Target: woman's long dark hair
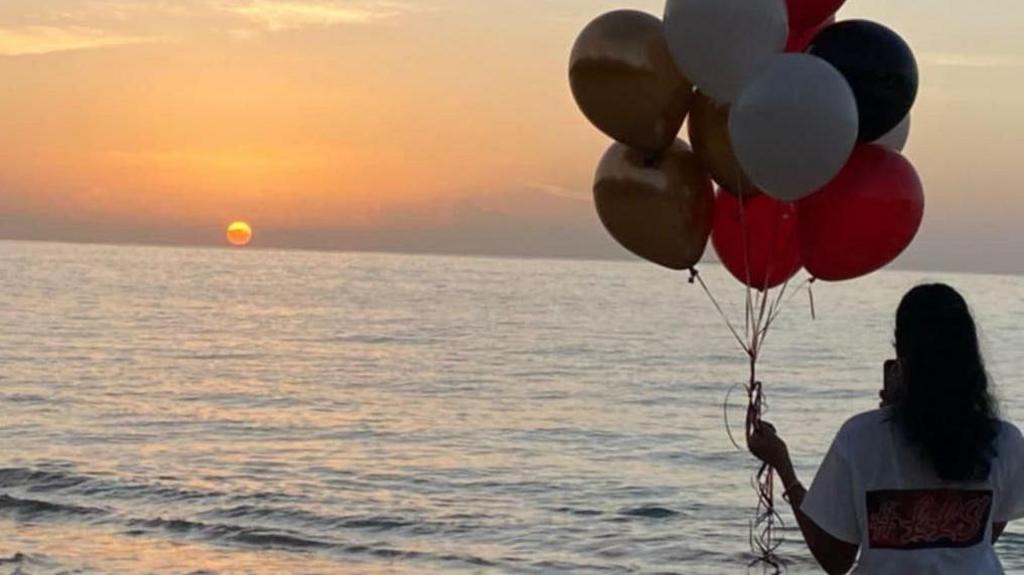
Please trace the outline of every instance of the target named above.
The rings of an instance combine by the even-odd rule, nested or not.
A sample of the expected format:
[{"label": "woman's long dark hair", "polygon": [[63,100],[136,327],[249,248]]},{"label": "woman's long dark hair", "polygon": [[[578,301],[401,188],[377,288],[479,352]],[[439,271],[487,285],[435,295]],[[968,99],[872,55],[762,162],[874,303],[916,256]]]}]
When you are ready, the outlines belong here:
[{"label": "woman's long dark hair", "polygon": [[996,452],[995,443],[1000,430],[996,402],[989,390],[989,380],[981,352],[975,323],[967,304],[959,293],[947,285],[934,284],[915,287],[903,299],[898,309],[896,323],[896,350],[900,360],[905,395],[895,406],[895,418],[914,443],[922,447],[941,479],[949,481],[984,480],[988,478]]}]

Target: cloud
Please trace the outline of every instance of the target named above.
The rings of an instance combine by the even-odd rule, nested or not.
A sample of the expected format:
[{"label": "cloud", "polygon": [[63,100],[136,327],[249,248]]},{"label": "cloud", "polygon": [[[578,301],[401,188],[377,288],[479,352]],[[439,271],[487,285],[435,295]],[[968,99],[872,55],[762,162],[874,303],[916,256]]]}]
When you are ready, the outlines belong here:
[{"label": "cloud", "polygon": [[186,16],[192,13],[197,5],[197,0],[179,0],[175,2],[168,0],[149,0],[142,2],[135,0],[77,0],[72,6],[59,10],[53,10],[37,12],[35,17],[65,22],[82,22],[127,23],[139,17],[164,16]]},{"label": "cloud", "polygon": [[183,19],[191,15],[200,0],[149,0],[142,2],[135,0],[70,0],[50,3],[24,3],[10,8],[0,19],[0,55],[13,56],[46,54],[96,49],[165,41],[169,35],[154,29],[153,23],[165,23],[170,18]]},{"label": "cloud", "polygon": [[25,26],[18,28],[0,28],[0,55],[14,56],[25,55],[36,55],[119,46],[151,42],[157,39],[151,38],[114,34],[100,29],[78,26]]},{"label": "cloud", "polygon": [[933,65],[945,67],[985,69],[1000,68],[1015,68],[1024,67],[1024,59],[1010,55],[967,53],[941,53],[937,52],[924,54],[925,61]]},{"label": "cloud", "polygon": [[527,190],[561,198],[579,201],[591,201],[592,195],[589,191],[585,192],[554,184],[540,183],[529,183],[524,186]]},{"label": "cloud", "polygon": [[341,25],[363,25],[393,18],[411,10],[412,6],[397,0],[147,0],[77,0],[58,9],[48,9],[43,6],[27,4],[0,21],[0,55],[13,56],[58,53],[164,41],[207,32],[227,35],[234,38],[248,38],[262,33]]},{"label": "cloud", "polygon": [[393,2],[351,2],[304,0],[245,0],[228,2],[221,5],[222,10],[240,16],[269,31],[279,31],[295,29],[311,26],[329,26],[345,24],[365,24],[398,16],[406,10],[404,5]]}]

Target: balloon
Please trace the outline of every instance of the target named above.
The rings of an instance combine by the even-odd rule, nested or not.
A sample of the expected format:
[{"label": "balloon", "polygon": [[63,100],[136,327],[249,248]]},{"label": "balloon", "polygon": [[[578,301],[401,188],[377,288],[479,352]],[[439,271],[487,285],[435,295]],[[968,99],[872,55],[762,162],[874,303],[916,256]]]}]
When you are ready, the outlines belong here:
[{"label": "balloon", "polygon": [[841,174],[820,192],[798,203],[798,232],[802,258],[807,269],[814,276],[825,281],[843,281],[869,274],[892,262],[911,244],[923,221],[925,201],[921,182],[911,163],[898,153],[875,145],[862,145],[857,148]]},{"label": "balloon", "polygon": [[728,128],[729,110],[727,106],[721,105],[701,93],[697,92],[688,121],[688,132],[694,151],[714,180],[720,185],[742,196],[758,195],[760,192],[743,173],[733,151]]},{"label": "balloon", "polygon": [[671,146],[674,142],[688,112],[692,98],[692,86],[676,67],[667,46],[661,21],[653,16],[639,11],[621,10],[600,16],[585,28],[574,45],[570,65],[570,84],[576,101],[586,117],[604,133],[618,141],[653,155]]},{"label": "balloon", "polygon": [[837,12],[845,2],[845,0],[787,0],[789,20],[791,29],[806,29],[815,27]]},{"label": "balloon", "polygon": [[809,48],[809,52],[829,62],[839,70],[848,81],[857,99],[860,121],[859,142],[871,142],[880,138],[899,124],[912,109],[918,90],[918,67],[912,51],[899,35],[880,24],[863,20],[848,20],[827,27],[814,38]]},{"label": "balloon", "polygon": [[909,114],[890,132],[874,142],[874,143],[895,151],[902,152],[908,142],[911,126],[911,117]]},{"label": "balloon", "polygon": [[836,21],[834,16],[827,18],[827,19],[816,26],[808,28],[791,28],[786,46],[785,51],[789,53],[797,53],[804,52],[810,44],[814,37],[825,28],[835,23]]},{"label": "balloon", "polygon": [[724,190],[717,194],[712,242],[721,262],[732,275],[743,284],[764,291],[781,285],[792,278],[802,267],[797,236],[797,218],[795,205],[781,202],[764,195],[744,199],[740,199]]},{"label": "balloon", "polygon": [[713,184],[686,142],[679,140],[655,161],[649,161],[638,151],[617,143],[612,145],[602,159],[596,173],[594,190],[598,213],[605,227],[619,243],[634,254],[671,269],[682,270],[694,267],[703,257],[712,228],[714,203]]},{"label": "balloon", "polygon": [[733,148],[744,172],[762,192],[783,201],[793,201],[815,192],[835,176],[846,163],[855,145],[858,131],[856,102],[848,84],[834,68],[818,58],[803,54],[784,54],[776,57],[751,83],[732,107],[729,127]]},{"label": "balloon", "polygon": [[784,0],[668,0],[665,13],[665,31],[671,52],[681,71],[703,92],[719,102],[727,104],[733,101],[747,82],[772,55],[783,51],[788,33],[788,25]]}]

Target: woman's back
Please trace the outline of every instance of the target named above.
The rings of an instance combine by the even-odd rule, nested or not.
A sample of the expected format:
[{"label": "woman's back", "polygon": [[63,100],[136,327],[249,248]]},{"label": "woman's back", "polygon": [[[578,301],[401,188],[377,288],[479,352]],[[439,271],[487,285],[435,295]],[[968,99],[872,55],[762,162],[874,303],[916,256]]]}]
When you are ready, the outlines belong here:
[{"label": "woman's back", "polygon": [[991,543],[1009,521],[1024,518],[1024,438],[1015,426],[1001,422],[978,341],[976,326],[966,301],[952,288],[941,283],[915,287],[903,298],[897,311],[895,337],[897,359],[886,361],[885,388],[881,395],[887,407],[852,418],[839,432],[809,491],[805,491],[792,465],[787,446],[770,424],[754,425],[748,434],[749,449],[778,472],[808,548],[828,573],[846,573],[860,557],[856,573],[876,575],[901,574],[999,574],[1004,573]]},{"label": "woman's back", "polygon": [[951,573],[1000,574],[1003,570],[992,546],[992,525],[1024,517],[1024,438],[1015,426],[1003,422],[996,444],[997,455],[986,480],[953,482],[940,479],[927,455],[907,437],[895,420],[891,409],[882,409],[854,417],[843,426],[802,505],[802,511],[823,529],[841,540],[861,545],[858,573],[876,575],[899,574],[947,574]]}]

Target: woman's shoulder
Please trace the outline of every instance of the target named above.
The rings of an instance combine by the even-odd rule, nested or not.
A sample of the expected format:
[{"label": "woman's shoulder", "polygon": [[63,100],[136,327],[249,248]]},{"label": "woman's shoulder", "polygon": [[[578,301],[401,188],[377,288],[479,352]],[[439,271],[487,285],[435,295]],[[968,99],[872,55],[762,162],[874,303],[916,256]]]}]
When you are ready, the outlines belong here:
[{"label": "woman's shoulder", "polygon": [[844,423],[839,432],[840,435],[858,434],[878,431],[888,426],[892,418],[891,410],[887,408],[882,408],[861,413],[850,418]]},{"label": "woman's shoulder", "polygon": [[[836,443],[846,446],[859,444],[876,445],[878,436],[882,434],[889,435],[894,424],[894,414],[892,408],[882,408],[861,413],[849,418],[842,426],[836,436]],[[998,452],[1024,457],[1024,436],[1018,426],[1011,422],[1004,420],[1000,420],[1000,432],[998,440]]]},{"label": "woman's shoulder", "polygon": [[1020,452],[1024,452],[1024,436],[1018,426],[1011,422],[1004,420],[1000,420],[1000,435],[998,440],[1001,446],[1009,447],[1013,450]]},{"label": "woman's shoulder", "polygon": [[1001,419],[1000,423],[1001,427],[1000,434],[996,441],[994,465],[994,472],[997,483],[1005,489],[1007,485],[1019,483],[1020,474],[1024,463],[1024,437],[1017,425]]},{"label": "woman's shoulder", "polygon": [[885,409],[877,409],[855,415],[847,420],[841,427],[835,437],[835,443],[841,450],[846,451],[859,445],[873,445],[877,444],[879,434],[888,434],[891,417],[889,410]]},{"label": "woman's shoulder", "polygon": [[1016,436],[1021,436],[1022,432],[1017,425],[1009,421],[1002,419],[999,420],[1001,427],[1002,433],[1007,433]]}]

